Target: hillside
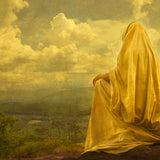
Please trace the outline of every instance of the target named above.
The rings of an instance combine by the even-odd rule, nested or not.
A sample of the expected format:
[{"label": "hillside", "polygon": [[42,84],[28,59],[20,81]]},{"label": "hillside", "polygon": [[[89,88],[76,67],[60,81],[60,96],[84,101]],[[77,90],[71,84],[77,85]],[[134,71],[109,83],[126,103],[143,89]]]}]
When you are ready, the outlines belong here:
[{"label": "hillside", "polygon": [[37,115],[70,115],[89,114],[92,102],[93,94],[93,88],[75,88],[77,89],[63,90],[49,90],[51,89],[45,90],[40,90],[34,91],[30,90],[26,91],[14,91],[2,92],[2,96],[0,98],[0,108],[1,112],[3,112],[11,114],[19,114],[28,115],[32,114]]}]

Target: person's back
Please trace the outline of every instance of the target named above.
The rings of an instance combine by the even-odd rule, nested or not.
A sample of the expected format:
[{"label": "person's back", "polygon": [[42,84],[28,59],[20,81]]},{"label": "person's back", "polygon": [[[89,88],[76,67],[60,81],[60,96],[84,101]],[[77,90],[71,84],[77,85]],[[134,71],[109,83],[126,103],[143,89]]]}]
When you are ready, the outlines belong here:
[{"label": "person's back", "polygon": [[[116,69],[110,73],[110,78],[111,82],[116,84],[119,88],[115,88],[114,87],[115,91],[119,90],[118,96],[120,97],[120,105],[114,105],[112,106],[116,113],[120,114],[119,117],[125,122],[131,123],[142,124],[147,127],[153,127],[149,125],[158,120],[154,118],[158,116],[154,114],[159,114],[158,117],[159,117],[158,121],[160,122],[160,104],[159,106],[160,98],[160,68],[158,58],[156,54],[153,50],[147,34],[141,24],[136,22],[132,22],[127,28],[123,35],[123,45],[121,51],[119,55]],[[113,99],[114,101],[114,94]]]},{"label": "person's back", "polygon": [[107,74],[102,75],[98,75],[94,80],[95,88],[94,98],[91,113],[85,144],[85,151],[98,151],[100,150],[111,153],[119,153],[124,152],[139,145],[148,144],[152,144],[156,142],[160,142],[160,71],[159,61],[157,56],[154,52],[152,48],[147,34],[141,24],[134,22],[129,24],[122,37],[123,43],[121,50],[117,59],[117,64],[116,68]]}]

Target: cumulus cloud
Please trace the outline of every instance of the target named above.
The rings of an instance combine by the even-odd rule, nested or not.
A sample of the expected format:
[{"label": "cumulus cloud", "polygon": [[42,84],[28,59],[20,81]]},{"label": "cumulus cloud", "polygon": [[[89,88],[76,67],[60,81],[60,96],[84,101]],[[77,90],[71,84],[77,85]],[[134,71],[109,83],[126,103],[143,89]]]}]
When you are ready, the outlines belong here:
[{"label": "cumulus cloud", "polygon": [[[19,88],[65,88],[83,86],[88,86],[92,85],[92,80],[98,73],[106,73],[115,67],[117,58],[121,45],[121,36],[128,23],[123,21],[110,19],[94,20],[89,19],[84,22],[72,18],[68,18],[64,13],[59,13],[52,18],[48,23],[50,25],[50,29],[43,28],[43,34],[37,34],[38,44],[36,49],[34,49],[29,45],[22,43],[21,38],[23,34],[20,29],[15,25],[16,15],[15,13],[28,6],[27,2],[20,0],[11,1],[11,5],[5,4],[6,1],[2,0],[0,4],[2,4],[7,8],[6,12],[6,16],[4,16],[4,23],[0,28],[0,75],[1,77],[0,82],[1,84],[0,89]],[[146,13],[141,11],[142,6],[151,2],[146,0],[136,1],[133,2],[135,17],[140,18],[144,17]],[[154,43],[157,47],[160,40],[160,32],[155,29],[148,27],[147,30]],[[0,13],[4,13],[3,9]]]},{"label": "cumulus cloud", "polygon": [[65,13],[59,13],[59,14],[54,17],[53,16],[53,21],[50,22],[52,29],[53,30],[59,30],[59,32],[65,31],[69,31],[74,29],[76,27],[75,22],[71,19],[67,19],[64,14]]},{"label": "cumulus cloud", "polygon": [[15,25],[13,25],[13,23],[17,18],[15,12],[19,12],[23,8],[28,6],[28,4],[26,1],[18,0],[3,0],[1,1],[0,2],[0,18],[1,22],[0,27],[0,71],[4,72],[7,71],[13,70],[20,65],[28,62],[33,51],[32,51],[31,47],[26,45],[22,45],[20,38],[21,34],[21,32],[17,26]]},{"label": "cumulus cloud", "polygon": [[19,29],[18,28],[8,27],[0,30],[0,40],[1,38],[0,45],[0,71],[6,71],[13,70],[21,64],[26,63],[30,60],[31,54],[32,56],[33,51],[30,46],[24,45],[22,45],[20,40],[18,37],[18,36],[20,33]]},{"label": "cumulus cloud", "polygon": [[[10,87],[14,84],[15,87],[22,87],[23,85],[27,87],[41,87],[43,86],[48,87],[48,85],[59,86],[72,85],[73,80],[74,78],[70,75],[77,74],[87,74],[88,78],[100,72],[106,72],[113,67],[116,62],[116,50],[122,30],[113,26],[119,25],[123,26],[123,24],[118,21],[98,21],[78,22],[72,19],[67,18],[63,13],[57,14],[50,23],[51,27],[50,31],[46,31],[44,37],[49,40],[49,46],[45,46],[41,41],[37,50],[33,50],[29,45],[25,45],[21,43],[21,32],[19,28],[11,26],[11,25],[0,30],[0,39],[2,40],[0,43],[0,52],[1,60],[0,70],[5,80],[9,77],[9,82],[8,80],[5,86],[5,82],[3,86]],[[86,82],[82,81],[84,86]]]},{"label": "cumulus cloud", "polygon": [[25,7],[28,7],[28,3],[26,1],[20,0],[1,0],[0,3],[0,20],[1,22],[0,27],[8,27],[13,22],[17,19],[17,17],[15,13],[15,12],[19,12],[21,10]]},{"label": "cumulus cloud", "polygon": [[32,69],[36,72],[38,71],[45,72],[60,72],[72,70],[72,68],[76,62],[75,63],[74,54],[75,52],[73,51],[76,51],[74,47],[75,46],[69,45],[59,48],[55,47],[57,46],[52,45],[50,46],[45,48],[41,50],[36,52],[33,58],[33,60],[35,64]]},{"label": "cumulus cloud", "polygon": [[[85,22],[76,23],[73,19],[68,19],[62,12],[53,18],[53,21],[51,21],[52,31],[47,34],[47,39],[51,40],[49,42],[54,44],[62,50],[65,56],[65,52],[69,59],[70,57],[70,65],[73,61],[72,69],[70,66],[70,72],[91,73],[95,73],[99,72],[103,70],[107,71],[111,68],[116,64],[116,57],[121,44],[121,36],[123,31],[126,26],[127,25],[119,21],[107,20],[99,20],[95,21],[89,20]],[[63,60],[65,64],[66,60]]]},{"label": "cumulus cloud", "polygon": [[137,18],[137,20],[146,16],[147,16],[148,12],[147,11],[143,11],[141,10],[143,6],[147,4],[151,4],[152,2],[152,0],[134,0],[132,1],[133,7],[133,13],[136,20]]},{"label": "cumulus cloud", "polygon": [[94,34],[92,31],[91,27],[86,23],[80,23],[76,24],[74,20],[72,19],[67,18],[64,14],[65,13],[59,13],[59,14],[52,18],[54,19],[50,22],[52,29],[51,31],[47,31],[46,34],[46,40],[48,40],[50,44],[53,44],[59,47],[61,47],[72,43],[76,43],[77,46],[83,45],[83,43],[88,43],[94,38]]}]

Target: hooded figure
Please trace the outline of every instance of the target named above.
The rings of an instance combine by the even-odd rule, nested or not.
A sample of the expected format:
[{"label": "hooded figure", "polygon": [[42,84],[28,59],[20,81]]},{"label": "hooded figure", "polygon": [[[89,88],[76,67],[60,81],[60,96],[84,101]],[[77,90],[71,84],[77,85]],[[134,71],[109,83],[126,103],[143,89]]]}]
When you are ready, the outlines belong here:
[{"label": "hooded figure", "polygon": [[95,86],[94,97],[91,111],[91,115],[89,121],[87,134],[85,144],[85,148],[83,153],[89,151],[102,151],[115,154],[118,153],[125,152],[135,147],[140,145],[151,144],[155,143],[160,142],[160,70],[159,61],[157,56],[152,47],[149,39],[147,34],[141,24],[134,22],[129,24],[124,32],[122,37],[123,43],[122,47],[117,59],[117,64],[116,68],[109,72],[109,82],[102,78],[96,81]]}]

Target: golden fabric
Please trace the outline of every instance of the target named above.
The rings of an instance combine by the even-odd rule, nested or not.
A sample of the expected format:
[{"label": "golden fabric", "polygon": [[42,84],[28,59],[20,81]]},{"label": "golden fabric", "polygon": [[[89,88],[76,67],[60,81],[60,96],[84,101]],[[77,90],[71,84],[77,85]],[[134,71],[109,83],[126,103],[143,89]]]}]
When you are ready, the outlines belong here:
[{"label": "golden fabric", "polygon": [[87,135],[85,143],[85,149],[83,153],[89,151],[102,151],[115,154],[118,153],[125,152],[139,145],[152,144],[160,141],[160,70],[159,61],[157,56],[152,47],[148,37],[142,25],[136,22],[132,22],[134,23],[129,24],[122,37],[123,43],[121,50],[117,59],[117,64],[116,68],[109,73],[110,79],[110,83],[103,79],[97,80],[95,87],[94,96],[88,128]]}]

